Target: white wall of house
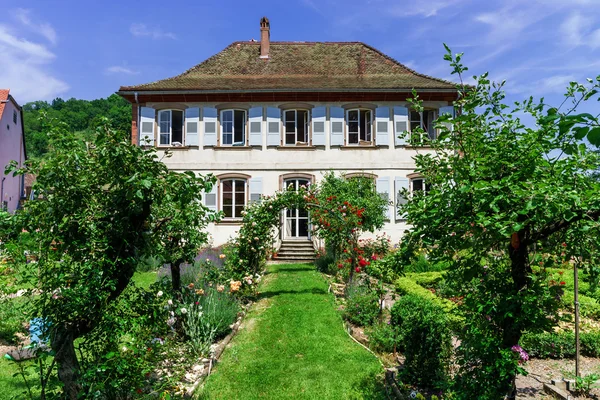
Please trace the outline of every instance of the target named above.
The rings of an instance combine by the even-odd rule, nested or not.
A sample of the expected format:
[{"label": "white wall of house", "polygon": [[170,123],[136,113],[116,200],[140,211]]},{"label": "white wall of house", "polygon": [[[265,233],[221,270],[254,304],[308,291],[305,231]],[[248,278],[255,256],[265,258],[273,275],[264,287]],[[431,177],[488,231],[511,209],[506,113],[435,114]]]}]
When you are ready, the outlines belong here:
[{"label": "white wall of house", "polygon": [[[191,138],[196,145],[188,146],[185,139],[182,147],[164,147],[171,149],[172,157],[162,159],[170,169],[180,171],[190,170],[200,174],[212,173],[217,176],[229,174],[243,174],[247,176],[246,199],[250,198],[250,179],[254,182],[253,191],[259,188],[262,195],[270,195],[281,188],[281,177],[307,174],[315,177],[317,183],[325,172],[332,170],[338,173],[362,173],[372,175],[376,180],[379,192],[388,192],[388,198],[391,203],[388,213],[389,218],[381,231],[391,236],[393,242],[397,242],[407,228],[406,221],[396,214],[397,191],[408,186],[415,167],[413,158],[417,153],[430,152],[428,148],[421,147],[415,148],[397,140],[396,123],[399,117],[393,112],[400,107],[409,107],[406,103],[379,102],[366,105],[334,103],[313,103],[296,108],[325,108],[326,112],[320,121],[325,122],[324,145],[314,146],[274,146],[268,137],[269,123],[276,120],[267,118],[267,108],[294,108],[291,104],[281,103],[255,104],[235,104],[229,108],[262,109],[262,118],[253,120],[261,122],[261,140],[259,145],[234,147],[206,145],[205,122],[215,122],[209,110],[206,116],[204,110],[216,107],[220,109],[228,107],[214,104],[200,103],[171,104],[167,103],[148,103],[142,111],[140,141],[144,136],[143,123],[152,121],[153,113],[155,122],[152,128],[154,143],[158,143],[158,124],[156,118],[158,110],[171,108],[183,110],[198,109],[198,114],[192,112],[189,120],[198,122],[197,136]],[[373,131],[375,138],[372,146],[332,145],[332,123],[335,119],[333,109],[359,107],[373,109]],[[227,220],[218,224],[211,224],[209,229],[214,245],[222,244],[238,230],[240,225],[234,220]],[[449,106],[444,102],[425,102],[423,106],[432,109]],[[217,209],[221,209],[220,184],[215,190],[217,197]],[[220,121],[217,121],[217,137],[220,132]],[[283,135],[283,124],[279,124],[280,135]],[[146,125],[146,134],[149,135],[149,125]],[[343,119],[345,131],[349,127]],[[158,147],[160,156],[164,148]]]},{"label": "white wall of house", "polygon": [[[22,191],[22,176],[13,177],[12,174],[6,175],[4,173],[5,166],[12,160],[16,160],[21,166],[25,159],[25,155],[23,139],[23,128],[21,124],[21,118],[20,111],[10,99],[5,104],[4,111],[0,120],[0,207],[6,207],[9,212],[14,212],[18,207]],[[16,123],[14,117],[16,111]]]}]

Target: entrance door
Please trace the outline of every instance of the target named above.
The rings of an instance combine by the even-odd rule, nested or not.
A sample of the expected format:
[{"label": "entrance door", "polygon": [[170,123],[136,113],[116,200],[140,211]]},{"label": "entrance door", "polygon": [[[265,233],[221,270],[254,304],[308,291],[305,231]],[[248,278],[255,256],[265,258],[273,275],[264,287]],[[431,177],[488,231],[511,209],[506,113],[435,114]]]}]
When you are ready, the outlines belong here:
[{"label": "entrance door", "polygon": [[[284,212],[284,239],[309,239],[309,218],[308,211],[302,207],[297,209],[286,209]],[[301,185],[308,186],[310,183],[308,179],[294,178],[292,179],[288,179],[284,181],[284,187],[288,190],[293,190],[297,191]]]}]

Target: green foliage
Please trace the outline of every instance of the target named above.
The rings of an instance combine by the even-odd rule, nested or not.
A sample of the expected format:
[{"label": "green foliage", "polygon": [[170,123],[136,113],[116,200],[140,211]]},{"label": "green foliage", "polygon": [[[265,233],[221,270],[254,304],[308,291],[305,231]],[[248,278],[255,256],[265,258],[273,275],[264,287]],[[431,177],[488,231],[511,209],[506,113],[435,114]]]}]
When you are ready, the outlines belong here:
[{"label": "green foliage", "polygon": [[452,336],[447,317],[446,311],[437,304],[422,297],[414,295],[405,295],[393,305],[391,312],[391,323],[398,332],[398,341],[402,343],[405,357],[404,369],[400,373],[401,379],[415,385],[437,389],[446,388],[452,347]]},{"label": "green foliage", "polygon": [[[580,314],[584,317],[588,317],[596,319],[600,319],[600,303],[596,299],[585,296],[586,295],[579,294],[578,299],[580,306]],[[574,308],[574,293],[566,289],[561,299],[563,306],[568,309],[573,310]]]},{"label": "green foliage", "polygon": [[50,140],[45,129],[43,119],[47,117],[66,124],[70,132],[77,135],[80,140],[93,141],[96,126],[101,123],[102,117],[108,118],[110,127],[118,131],[127,132],[131,130],[131,104],[120,96],[114,94],[104,99],[99,99],[90,101],[71,98],[67,101],[57,98],[50,103],[43,101],[28,102],[23,107],[24,128],[26,137],[27,153],[29,158],[38,158],[49,152]]},{"label": "green foliage", "polygon": [[[201,189],[209,187],[211,180],[186,173],[180,174],[168,171],[152,149],[143,149],[130,143],[128,132],[115,132],[104,120],[93,135],[94,143],[86,144],[73,135],[64,124],[56,123],[43,127],[49,139],[49,152],[42,161],[29,160],[24,168],[17,170],[15,164],[8,167],[19,174],[32,173],[38,176],[33,188],[41,198],[26,203],[24,209],[15,216],[19,233],[24,228],[35,247],[23,242],[16,243],[21,251],[15,253],[13,263],[28,266],[23,273],[29,280],[32,287],[39,290],[34,299],[32,316],[44,318],[62,382],[65,397],[73,399],[92,388],[106,391],[107,396],[120,396],[139,386],[143,371],[152,365],[140,355],[147,350],[146,341],[168,329],[164,307],[156,307],[155,294],[129,289],[131,280],[141,260],[151,255],[166,257],[167,243],[182,232],[182,222],[201,228],[208,218],[203,209],[181,204],[186,201],[199,204]],[[182,252],[186,252],[205,238],[201,232],[190,236]],[[25,264],[24,250],[37,259],[37,263]],[[127,341],[133,353],[120,351],[122,341]],[[75,351],[75,339],[82,350],[78,356]],[[189,216],[180,216],[183,208],[191,211]],[[105,368],[95,376],[98,367]]]},{"label": "green foliage", "polygon": [[410,264],[406,266],[405,271],[418,273],[423,272],[429,272],[442,271],[448,268],[447,263],[443,262],[433,262],[428,259],[425,255],[421,254],[413,260]]},{"label": "green foliage", "polygon": [[380,314],[379,297],[376,292],[372,290],[369,286],[363,283],[353,283],[347,287],[346,298],[346,304],[344,310],[344,317],[351,322],[360,326],[367,326],[372,325]]},{"label": "green foliage", "polygon": [[326,274],[333,275],[337,272],[338,269],[336,265],[336,259],[331,250],[326,249],[319,252],[315,260],[315,265],[317,270]]},{"label": "green foliage", "polygon": [[581,395],[585,395],[586,397],[590,397],[590,392],[593,388],[600,387],[596,382],[600,379],[600,375],[594,373],[583,376],[579,376],[575,377],[575,388],[577,393]]},{"label": "green foliage", "polygon": [[[437,121],[438,139],[430,142],[435,151],[415,156],[416,169],[430,186],[430,191],[412,196],[399,212],[407,215],[407,223],[413,227],[401,244],[407,264],[425,248],[430,262],[447,262],[449,272],[446,278],[463,300],[461,310],[467,324],[461,334],[461,348],[458,354],[459,369],[456,388],[460,398],[498,398],[515,393],[514,378],[522,370],[513,347],[518,345],[522,332],[550,330],[556,323],[562,285],[548,285],[545,274],[535,274],[532,265],[554,268],[575,256],[585,270],[597,256],[600,210],[600,183],[587,172],[599,169],[600,158],[581,141],[591,134],[594,141],[600,128],[598,117],[577,111],[577,107],[589,100],[599,98],[600,76],[584,85],[573,83],[568,88],[563,106],[556,108],[530,98],[511,107],[504,103],[503,85],[490,82],[487,73],[475,78],[475,85],[459,84],[455,116],[443,115]],[[461,80],[466,69],[461,63],[461,54],[453,55],[448,48],[445,57]],[[528,127],[522,122],[521,114],[529,115],[533,122]],[[420,107],[420,100],[415,96],[410,102]]]},{"label": "green foliage", "polygon": [[442,282],[445,276],[440,272],[425,272],[423,273],[407,273],[406,277],[412,280],[419,285],[425,288],[436,288],[440,282]]},{"label": "green foliage", "polygon": [[28,333],[24,326],[27,322],[28,308],[28,298],[16,298],[12,299],[8,298],[0,299],[0,339],[5,342],[13,344],[18,343],[15,334],[19,333],[24,334]]},{"label": "green foliage", "polygon": [[230,325],[235,322],[239,309],[239,305],[235,299],[223,290],[219,291],[212,287],[206,287],[203,294],[187,295],[184,301],[187,303],[183,326],[185,333],[190,339],[189,344],[195,355],[210,356],[210,345],[227,334],[231,330]]},{"label": "green foliage", "polygon": [[[521,340],[521,346],[528,352],[530,356],[540,358],[570,358],[574,357],[576,353],[575,342],[575,335],[573,331],[563,330],[555,332],[529,333],[524,334]],[[600,331],[596,331],[580,332],[580,350],[582,355],[590,357],[600,357]]]},{"label": "green foliage", "polygon": [[398,293],[402,295],[409,295],[419,297],[426,301],[433,303],[440,307],[448,313],[454,313],[456,309],[456,305],[450,301],[437,296],[429,290],[418,284],[412,279],[408,277],[401,277],[396,280],[396,288]]},{"label": "green foliage", "polygon": [[394,351],[398,342],[397,333],[391,323],[379,322],[365,330],[369,341],[369,347],[374,351],[380,353],[390,353]]}]

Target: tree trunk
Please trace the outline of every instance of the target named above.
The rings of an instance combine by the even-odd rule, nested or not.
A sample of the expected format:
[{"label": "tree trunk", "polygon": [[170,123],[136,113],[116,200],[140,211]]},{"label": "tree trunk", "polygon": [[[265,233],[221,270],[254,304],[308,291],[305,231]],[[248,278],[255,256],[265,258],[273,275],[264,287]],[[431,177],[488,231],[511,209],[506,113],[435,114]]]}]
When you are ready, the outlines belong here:
[{"label": "tree trunk", "polygon": [[[529,260],[528,248],[524,243],[528,237],[528,230],[524,229],[512,235],[508,251],[511,262],[511,274],[513,281],[513,293],[517,299],[518,294],[528,285],[528,275],[531,271]],[[509,349],[516,345],[518,345],[522,335],[522,328],[514,319],[522,313],[522,305],[519,300],[515,305],[514,316],[505,318],[503,325],[503,347]],[[512,375],[506,383],[507,392],[508,394],[507,398],[512,399],[516,398],[516,375]]]},{"label": "tree trunk", "polygon": [[74,346],[74,334],[65,328],[60,328],[55,331],[51,341],[51,346],[55,353],[55,358],[58,368],[58,376],[63,385],[64,397],[70,400],[76,400],[81,389],[78,379],[79,373],[79,365]]},{"label": "tree trunk", "polygon": [[172,288],[175,295],[179,296],[181,292],[181,273],[180,266],[183,262],[183,260],[179,259],[170,264],[172,284]]}]

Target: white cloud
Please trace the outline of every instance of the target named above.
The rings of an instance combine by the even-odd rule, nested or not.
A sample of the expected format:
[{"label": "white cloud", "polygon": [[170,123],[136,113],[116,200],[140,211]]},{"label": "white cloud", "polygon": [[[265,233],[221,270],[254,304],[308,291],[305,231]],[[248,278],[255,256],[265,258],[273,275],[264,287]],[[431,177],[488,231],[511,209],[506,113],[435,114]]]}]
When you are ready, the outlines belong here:
[{"label": "white cloud", "polygon": [[57,57],[43,45],[19,38],[6,25],[0,25],[0,52],[2,60],[2,68],[0,68],[0,87],[11,89],[11,93],[19,103],[37,100],[50,100],[70,89],[68,84],[52,76],[47,70],[46,66]]},{"label": "white cloud", "polygon": [[106,68],[105,72],[108,74],[119,74],[134,75],[139,73],[139,71],[136,71],[126,67],[120,66],[112,66],[107,68]]},{"label": "white cloud", "polygon": [[515,82],[509,85],[507,92],[518,94],[521,93],[525,93],[535,95],[544,95],[564,93],[570,82],[577,81],[577,76],[570,74],[559,74],[536,80],[529,83],[520,83]]},{"label": "white cloud", "polygon": [[406,2],[402,2],[399,4],[396,2],[386,9],[390,15],[397,17],[403,17],[419,15],[426,17],[430,17],[438,15],[439,11],[440,11],[458,3],[461,0],[432,0],[428,1],[422,0],[415,0],[417,1]]},{"label": "white cloud", "polygon": [[176,35],[171,32],[165,32],[158,28],[149,29],[146,24],[138,23],[131,23],[130,30],[131,34],[137,37],[143,37],[148,36],[154,39],[168,38],[169,39],[177,39]]},{"label": "white cloud", "polygon": [[594,24],[594,20],[587,16],[582,15],[581,12],[575,11],[570,14],[563,22],[560,27],[560,30],[563,35],[565,44],[569,47],[587,46],[594,49],[600,46],[600,28],[593,29]]},{"label": "white cloud", "polygon": [[31,20],[30,15],[31,11],[26,9],[18,8],[14,13],[15,17],[20,23],[28,28],[33,31],[45,37],[48,41],[54,45],[57,43],[57,34],[54,28],[50,24],[46,23],[35,23]]}]

